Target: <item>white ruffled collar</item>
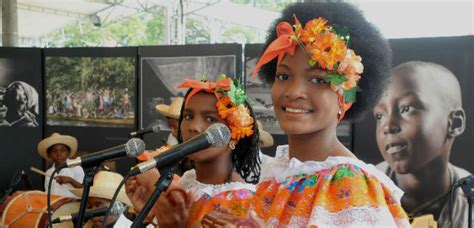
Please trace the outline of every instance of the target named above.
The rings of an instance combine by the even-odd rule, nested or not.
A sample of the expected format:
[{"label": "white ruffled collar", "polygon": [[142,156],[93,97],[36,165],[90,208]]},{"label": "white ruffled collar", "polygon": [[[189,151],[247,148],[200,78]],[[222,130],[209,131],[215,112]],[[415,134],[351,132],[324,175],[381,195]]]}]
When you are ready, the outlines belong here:
[{"label": "white ruffled collar", "polygon": [[184,173],[180,179],[180,183],[184,189],[188,191],[193,192],[196,200],[200,198],[205,195],[212,197],[223,192],[236,190],[243,189],[247,189],[252,192],[256,191],[255,185],[243,182],[232,182],[215,185],[213,184],[205,184],[197,181],[196,177],[196,173],[194,169],[193,169]]},{"label": "white ruffled collar", "polygon": [[324,161],[307,161],[303,162],[295,158],[289,158],[289,145],[282,145],[277,147],[274,159],[263,166],[267,170],[262,170],[261,182],[273,179],[273,178],[278,182],[283,182],[286,178],[303,173],[308,173],[315,172],[333,167],[334,166],[342,164],[352,164],[359,167],[375,177],[382,183],[391,190],[398,202],[404,193],[399,187],[395,185],[393,181],[381,171],[377,169],[374,165],[366,163],[358,159],[348,157],[336,156],[330,156]]}]

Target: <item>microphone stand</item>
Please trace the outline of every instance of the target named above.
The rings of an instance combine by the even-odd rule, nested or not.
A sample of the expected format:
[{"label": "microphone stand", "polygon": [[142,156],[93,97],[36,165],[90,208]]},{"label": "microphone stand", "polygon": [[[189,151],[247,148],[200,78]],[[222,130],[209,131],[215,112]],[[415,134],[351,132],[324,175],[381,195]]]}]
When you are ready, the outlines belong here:
[{"label": "microphone stand", "polygon": [[176,167],[176,165],[169,165],[171,166],[166,166],[158,169],[160,174],[160,178],[158,180],[155,185],[156,187],[149,199],[135,219],[131,227],[134,228],[144,227],[143,225],[143,221],[146,217],[158,198],[161,194],[161,193],[166,191],[171,183],[172,183],[174,171]]},{"label": "microphone stand", "polygon": [[474,193],[474,175],[471,175],[464,179],[465,180],[461,183],[461,187],[464,192],[466,197],[468,201],[469,206],[468,213],[468,226],[469,228],[473,228],[473,213]]},{"label": "microphone stand", "polygon": [[144,134],[138,134],[135,136],[134,136],[130,134],[128,136],[129,139],[136,138],[138,138],[142,140],[144,140]]},{"label": "microphone stand", "polygon": [[93,166],[89,167],[83,167],[85,175],[83,181],[83,190],[77,219],[74,224],[74,228],[80,228],[83,226],[85,210],[86,210],[87,201],[89,194],[90,188],[93,184],[93,181],[97,166]]},{"label": "microphone stand", "polygon": [[13,193],[15,186],[19,183],[21,179],[20,180],[23,170],[18,170],[15,174],[10,183],[9,187],[5,190],[4,194],[0,200],[0,205],[2,205],[8,197],[9,196]]}]

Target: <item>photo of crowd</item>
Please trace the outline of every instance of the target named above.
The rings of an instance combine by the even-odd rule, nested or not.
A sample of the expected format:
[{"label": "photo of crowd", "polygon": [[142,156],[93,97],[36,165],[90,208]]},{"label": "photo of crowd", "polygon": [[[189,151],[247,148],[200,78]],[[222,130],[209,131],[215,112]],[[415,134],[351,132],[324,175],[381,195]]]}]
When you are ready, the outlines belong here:
[{"label": "photo of crowd", "polygon": [[[109,58],[96,58],[46,57],[46,80],[47,88],[46,92],[48,125],[75,126],[132,126],[134,123],[134,110],[135,67],[134,58],[128,58],[119,57]],[[89,65],[91,68],[81,68],[73,67],[80,65]]]}]

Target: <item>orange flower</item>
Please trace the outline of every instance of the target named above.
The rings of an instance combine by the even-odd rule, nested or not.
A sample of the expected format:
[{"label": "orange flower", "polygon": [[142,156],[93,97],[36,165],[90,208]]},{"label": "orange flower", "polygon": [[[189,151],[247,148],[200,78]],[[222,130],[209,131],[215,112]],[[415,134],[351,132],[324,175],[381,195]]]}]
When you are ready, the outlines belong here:
[{"label": "orange flower", "polygon": [[311,20],[312,21],[307,22],[301,34],[301,41],[305,42],[306,43],[308,42],[313,43],[318,35],[326,28],[330,28],[332,26],[327,26],[326,23],[329,22],[325,19],[320,17],[319,18]]},{"label": "orange flower", "polygon": [[245,127],[250,125],[253,124],[253,118],[250,116],[248,108],[247,108],[243,105],[239,105],[239,106],[233,109],[232,112],[232,113],[227,116],[227,120],[235,126],[241,127]]},{"label": "orange flower", "polygon": [[218,100],[218,101],[216,104],[219,116],[223,119],[225,119],[235,106],[235,105],[231,100],[229,96],[225,96]]},{"label": "orange flower", "polygon": [[230,126],[231,130],[231,138],[237,140],[250,136],[254,133],[252,126],[242,127],[238,127]]},{"label": "orange flower", "polygon": [[242,104],[237,106],[233,103],[229,96],[225,96],[220,98],[216,104],[218,111],[218,115],[223,119],[224,119],[231,130],[231,138],[237,140],[249,136],[253,134],[253,130],[252,129],[254,121],[247,107]]},{"label": "orange flower", "polygon": [[344,57],[346,53],[346,46],[343,41],[338,39],[337,35],[333,33],[325,33],[316,37],[316,41],[308,48],[312,55],[311,59],[317,62],[322,69],[333,70],[333,65],[341,61]]},{"label": "orange flower", "polygon": [[348,80],[342,84],[342,86],[345,90],[349,90],[357,86],[357,83],[360,78],[361,78],[360,75],[356,74],[347,74],[345,75]]},{"label": "orange flower", "polygon": [[356,55],[352,49],[347,49],[344,59],[341,62],[337,70],[339,73],[348,74],[360,74],[362,73],[364,68],[361,62],[362,58],[361,57]]}]

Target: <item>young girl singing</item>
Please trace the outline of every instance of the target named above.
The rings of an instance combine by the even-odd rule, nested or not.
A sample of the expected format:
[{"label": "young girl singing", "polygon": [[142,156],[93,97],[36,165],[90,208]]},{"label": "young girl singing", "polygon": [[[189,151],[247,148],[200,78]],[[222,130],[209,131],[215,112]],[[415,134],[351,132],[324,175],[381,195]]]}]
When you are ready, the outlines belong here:
[{"label": "young girl singing", "polygon": [[[206,81],[185,80],[178,88],[188,88],[179,120],[178,141],[181,143],[201,133],[214,123],[223,123],[229,127],[231,134],[231,139],[228,145],[221,147],[213,147],[194,153],[188,157],[193,163],[194,169],[185,172],[178,182],[172,185],[168,192],[163,194],[153,208],[153,212],[157,219],[159,227],[171,227],[192,226],[199,223],[206,214],[213,210],[224,210],[237,217],[245,217],[248,213],[255,188],[253,184],[257,183],[260,172],[258,142],[258,131],[253,112],[246,100],[246,96],[238,82],[226,77],[222,77],[214,82]],[[148,177],[145,181],[150,182]]]}]

